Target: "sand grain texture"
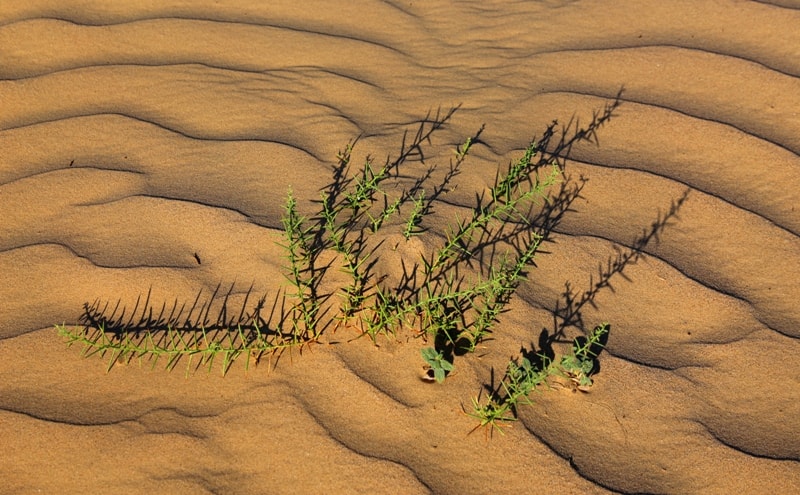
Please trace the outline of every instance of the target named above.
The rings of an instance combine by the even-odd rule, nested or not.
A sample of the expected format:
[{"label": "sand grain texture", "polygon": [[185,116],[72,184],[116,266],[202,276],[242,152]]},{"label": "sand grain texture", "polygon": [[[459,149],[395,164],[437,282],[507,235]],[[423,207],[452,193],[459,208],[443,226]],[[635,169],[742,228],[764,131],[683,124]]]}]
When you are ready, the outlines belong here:
[{"label": "sand grain texture", "polygon": [[[723,494],[794,493],[800,489],[800,3],[793,1],[661,1],[303,2],[11,1],[0,3],[0,439],[0,492],[7,493],[594,493]],[[502,168],[555,119],[568,138],[622,91],[621,104],[593,141],[583,140],[561,150],[560,164],[580,193],[556,224],[536,263],[481,353],[457,358],[457,372],[441,386],[420,382],[422,341],[408,332],[374,346],[347,327],[325,335],[337,345],[318,345],[245,372],[240,361],[225,375],[119,364],[106,374],[105,361],[65,348],[52,325],[78,322],[85,302],[119,300],[128,307],[148,291],[157,307],[235,282],[237,301],[252,283],[256,293],[276,294],[282,284],[281,214],[290,187],[305,215],[313,215],[320,191],[329,184],[337,152],[359,135],[353,161],[394,159],[423,121],[460,104],[450,120],[402,164],[395,193],[437,164],[440,177],[457,145],[486,125],[462,171],[426,221],[427,234],[408,243],[391,236],[384,243],[401,247],[380,257],[375,270],[398,279],[403,261],[441,240],[451,219],[464,216]],[[539,394],[505,435],[487,440],[462,409],[516,354],[554,324],[553,312],[565,310],[565,286],[588,302],[577,308],[584,327],[610,320],[612,332],[591,394],[556,390]]]}]

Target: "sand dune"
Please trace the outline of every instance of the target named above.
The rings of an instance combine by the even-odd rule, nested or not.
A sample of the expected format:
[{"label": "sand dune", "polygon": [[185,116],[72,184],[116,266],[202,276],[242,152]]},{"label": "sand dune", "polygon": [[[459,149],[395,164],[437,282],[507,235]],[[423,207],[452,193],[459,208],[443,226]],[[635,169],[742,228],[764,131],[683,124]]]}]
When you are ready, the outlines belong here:
[{"label": "sand dune", "polygon": [[[732,1],[342,2],[59,2],[40,0],[0,4],[0,325],[0,475],[3,493],[577,493],[792,493],[800,487],[800,157],[800,2]],[[322,343],[249,368],[238,360],[227,373],[174,370],[118,363],[107,373],[106,360],[66,347],[53,325],[79,323],[86,302],[118,302],[129,310],[147,293],[155,309],[233,286],[231,300],[240,303],[248,292],[273,298],[285,286],[281,220],[290,188],[303,215],[314,216],[340,151],[358,137],[352,163],[400,161],[388,192],[399,195],[436,164],[430,183],[443,179],[457,145],[483,128],[463,166],[425,220],[426,233],[407,242],[398,233],[376,234],[384,243],[374,271],[396,281],[421,252],[441,243],[454,218],[466,216],[502,169],[557,120],[548,148],[564,169],[563,214],[549,217],[551,231],[529,274],[480,352],[455,358],[456,371],[442,385],[422,383],[420,348],[430,345],[409,330],[373,343],[353,328],[325,328]],[[508,361],[559,324],[570,339],[603,321],[613,325],[591,392],[544,391],[518,410],[518,421],[489,439],[465,413],[474,396],[500,379]],[[588,140],[573,138],[618,97],[619,106]],[[411,151],[403,145],[455,107],[447,122]]]}]

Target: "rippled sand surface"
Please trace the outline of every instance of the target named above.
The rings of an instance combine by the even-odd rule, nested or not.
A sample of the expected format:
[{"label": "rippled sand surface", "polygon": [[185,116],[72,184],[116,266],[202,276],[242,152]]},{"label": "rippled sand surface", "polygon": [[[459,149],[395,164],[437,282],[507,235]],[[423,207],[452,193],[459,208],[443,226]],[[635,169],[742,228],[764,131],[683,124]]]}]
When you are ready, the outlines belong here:
[{"label": "rippled sand surface", "polygon": [[[443,493],[615,493],[724,494],[791,493],[800,487],[800,2],[790,0],[756,1],[354,1],[109,2],[36,0],[0,3],[0,380],[0,476],[3,493]],[[118,363],[106,374],[106,360],[66,347],[54,324],[77,324],[88,301],[119,301],[128,309],[149,292],[153,306],[188,300],[231,283],[239,300],[252,283],[254,293],[276,294],[284,285],[281,217],[289,188],[304,215],[313,216],[341,149],[358,137],[353,162],[397,160],[420,129],[427,130],[454,108],[448,121],[406,155],[388,189],[398,193],[435,166],[432,185],[446,172],[456,146],[483,129],[462,168],[425,220],[426,233],[408,243],[389,233],[375,271],[399,278],[401,259],[439,244],[454,218],[464,218],[503,168],[557,120],[548,148],[563,166],[567,187],[581,187],[555,221],[530,273],[480,352],[456,358],[456,371],[441,385],[420,382],[422,340],[409,331],[373,343],[350,328],[327,329],[323,342],[245,371],[240,359],[223,378],[215,366],[210,374]],[[602,321],[613,327],[590,394],[558,390],[538,393],[505,433],[488,438],[463,411],[480,391],[498,382],[508,360],[559,324],[570,338]],[[618,98],[612,117],[583,140],[577,134]]]}]

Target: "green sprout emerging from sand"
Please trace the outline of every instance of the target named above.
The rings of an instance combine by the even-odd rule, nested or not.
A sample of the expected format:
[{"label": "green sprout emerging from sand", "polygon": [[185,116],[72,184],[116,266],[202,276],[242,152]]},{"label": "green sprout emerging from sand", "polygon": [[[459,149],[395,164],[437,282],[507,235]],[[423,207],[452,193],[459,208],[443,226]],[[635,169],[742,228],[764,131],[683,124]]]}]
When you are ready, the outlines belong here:
[{"label": "green sprout emerging from sand", "polygon": [[421,353],[429,368],[429,372],[425,376],[430,378],[431,376],[436,382],[440,383],[444,382],[447,373],[454,370],[454,367],[452,363],[446,359],[443,353],[431,347],[421,349]]}]

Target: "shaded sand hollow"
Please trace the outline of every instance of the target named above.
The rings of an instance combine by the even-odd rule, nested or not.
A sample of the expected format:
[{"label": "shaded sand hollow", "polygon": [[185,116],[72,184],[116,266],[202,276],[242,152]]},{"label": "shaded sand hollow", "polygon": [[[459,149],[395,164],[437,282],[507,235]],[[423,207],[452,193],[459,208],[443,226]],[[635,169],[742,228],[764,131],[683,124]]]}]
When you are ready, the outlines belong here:
[{"label": "shaded sand hollow", "polygon": [[[0,493],[366,493],[371,494],[594,493],[745,494],[800,493],[800,62],[800,2],[795,0],[463,1],[101,1],[5,0],[0,9]],[[78,325],[85,303],[100,300],[130,308],[149,291],[152,307],[189,300],[235,282],[233,300],[250,288],[271,298],[285,287],[280,233],[285,196],[291,187],[303,215],[313,216],[341,149],[358,136],[352,163],[396,161],[415,136],[460,104],[448,121],[405,156],[385,189],[396,196],[435,166],[426,191],[443,179],[456,146],[485,126],[466,160],[421,224],[425,233],[407,242],[399,235],[400,220],[375,236],[384,241],[373,272],[397,279],[405,261],[440,244],[454,218],[465,217],[501,170],[557,120],[548,148],[563,167],[567,191],[581,190],[548,225],[552,229],[525,281],[477,353],[455,357],[456,371],[441,385],[421,382],[423,341],[409,328],[373,343],[351,327],[326,327],[320,343],[245,370],[240,358],[224,377],[216,363],[210,373],[118,363],[106,374],[106,360],[66,347],[54,324]],[[591,392],[544,391],[518,410],[518,421],[489,439],[466,413],[473,397],[502,377],[506,362],[558,327],[567,341],[605,320],[613,325]],[[613,116],[586,139],[574,138],[620,94]],[[486,259],[475,259],[463,274],[478,273]]]}]

